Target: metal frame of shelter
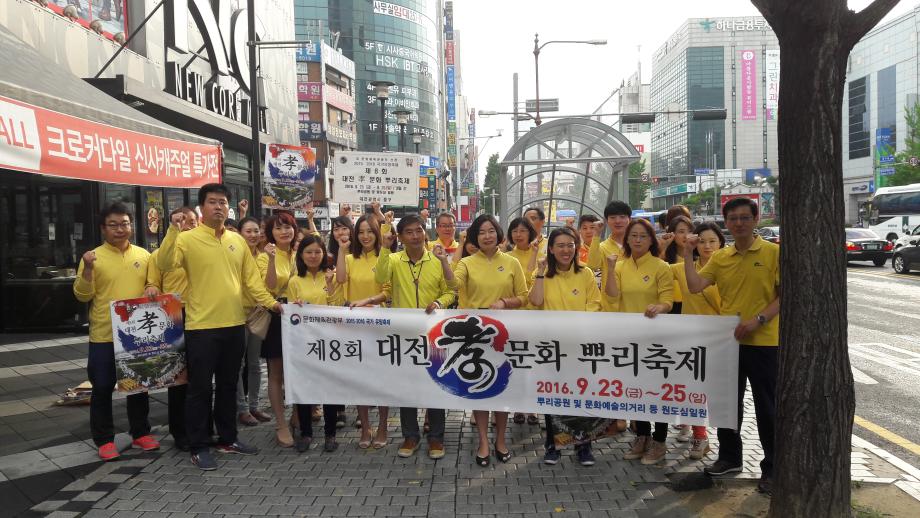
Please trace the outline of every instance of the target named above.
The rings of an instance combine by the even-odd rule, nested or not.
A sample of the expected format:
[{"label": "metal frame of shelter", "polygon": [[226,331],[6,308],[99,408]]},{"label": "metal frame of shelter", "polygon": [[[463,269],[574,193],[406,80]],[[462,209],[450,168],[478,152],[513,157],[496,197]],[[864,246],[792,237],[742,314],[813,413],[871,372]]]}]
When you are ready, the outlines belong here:
[{"label": "metal frame of shelter", "polygon": [[[568,208],[576,205],[576,214],[595,213],[602,221],[604,208],[613,199],[628,200],[628,166],[640,159],[639,153],[630,141],[617,130],[601,122],[585,118],[562,118],[536,127],[520,138],[509,150],[501,163],[500,188],[502,195],[502,222],[507,223],[513,217],[519,216],[526,207],[538,204],[547,212],[547,227],[555,226],[550,213],[556,201]],[[569,180],[575,178],[574,186],[578,185],[578,177],[582,178],[580,192],[567,193],[557,192],[557,174]],[[526,185],[537,181],[536,194],[528,195]],[[545,175],[549,175],[549,193],[544,192]]]}]

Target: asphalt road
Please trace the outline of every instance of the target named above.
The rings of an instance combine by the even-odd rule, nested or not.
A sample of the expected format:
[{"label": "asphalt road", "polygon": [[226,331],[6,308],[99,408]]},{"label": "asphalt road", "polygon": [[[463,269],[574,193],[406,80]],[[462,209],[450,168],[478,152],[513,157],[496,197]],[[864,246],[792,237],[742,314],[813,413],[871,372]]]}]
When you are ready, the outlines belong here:
[{"label": "asphalt road", "polygon": [[[920,372],[920,271],[900,276],[894,273],[888,261],[884,267],[876,267],[869,263],[851,263],[848,268],[847,284],[848,292],[848,342],[856,389],[856,415],[873,425],[884,429],[871,431],[864,426],[854,425],[856,435],[888,450],[915,467],[920,468]],[[891,433],[913,443],[905,444]]]}]

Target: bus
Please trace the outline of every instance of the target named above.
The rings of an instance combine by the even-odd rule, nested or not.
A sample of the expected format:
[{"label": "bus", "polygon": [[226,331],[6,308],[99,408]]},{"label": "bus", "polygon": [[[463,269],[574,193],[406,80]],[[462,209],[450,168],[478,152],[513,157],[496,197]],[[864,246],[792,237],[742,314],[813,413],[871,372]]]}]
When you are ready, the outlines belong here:
[{"label": "bus", "polygon": [[866,208],[869,222],[868,228],[891,243],[910,233],[920,222],[920,183],[901,186],[879,188],[868,203]]},{"label": "bus", "polygon": [[665,231],[659,224],[659,220],[663,215],[667,213],[667,210],[653,211],[647,211],[640,209],[636,209],[632,211],[631,217],[634,219],[637,218],[644,218],[650,222],[658,234]]}]

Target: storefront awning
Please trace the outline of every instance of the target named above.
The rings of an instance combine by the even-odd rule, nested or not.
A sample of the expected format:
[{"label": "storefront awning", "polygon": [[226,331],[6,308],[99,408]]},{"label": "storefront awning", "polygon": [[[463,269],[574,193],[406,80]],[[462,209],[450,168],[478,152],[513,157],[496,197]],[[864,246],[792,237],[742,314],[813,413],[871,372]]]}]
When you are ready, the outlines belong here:
[{"label": "storefront awning", "polygon": [[220,179],[221,163],[220,142],[174,128],[113,99],[42,55],[32,47],[24,43],[4,27],[0,26],[0,126],[0,168],[112,183],[192,188]]}]

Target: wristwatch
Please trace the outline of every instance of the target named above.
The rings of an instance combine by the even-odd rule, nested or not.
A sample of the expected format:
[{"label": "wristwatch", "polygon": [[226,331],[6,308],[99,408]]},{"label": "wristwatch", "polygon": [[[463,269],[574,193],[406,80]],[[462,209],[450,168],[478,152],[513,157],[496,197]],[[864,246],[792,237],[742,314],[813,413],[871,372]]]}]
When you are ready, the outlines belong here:
[{"label": "wristwatch", "polygon": [[761,326],[766,324],[765,323],[767,322],[767,318],[762,314],[758,314],[756,317],[756,318],[758,322]]}]

